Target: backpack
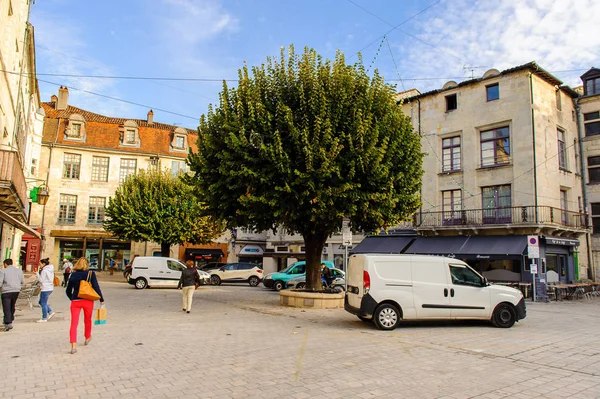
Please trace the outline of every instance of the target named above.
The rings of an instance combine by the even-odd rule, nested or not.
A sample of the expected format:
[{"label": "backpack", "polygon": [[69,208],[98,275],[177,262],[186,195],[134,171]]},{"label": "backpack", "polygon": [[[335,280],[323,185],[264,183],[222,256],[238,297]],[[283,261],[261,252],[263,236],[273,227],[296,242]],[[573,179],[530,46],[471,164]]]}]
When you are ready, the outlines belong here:
[{"label": "backpack", "polygon": [[58,277],[56,276],[54,276],[53,283],[54,286],[58,286],[60,285],[60,281]]}]

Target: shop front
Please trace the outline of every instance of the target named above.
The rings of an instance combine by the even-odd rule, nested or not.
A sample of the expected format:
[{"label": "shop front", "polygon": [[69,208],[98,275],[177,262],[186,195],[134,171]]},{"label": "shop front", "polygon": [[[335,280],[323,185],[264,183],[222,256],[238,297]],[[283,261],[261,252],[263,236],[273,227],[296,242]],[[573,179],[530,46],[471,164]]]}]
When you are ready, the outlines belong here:
[{"label": "shop front", "polygon": [[200,267],[206,264],[214,262],[227,262],[227,244],[223,243],[224,244],[218,243],[220,244],[208,245],[180,246],[179,259],[184,261],[191,260],[193,261],[196,267]]},{"label": "shop front", "polygon": [[[25,267],[25,271],[30,272],[34,270],[39,264],[41,257],[41,246],[42,242],[40,238],[26,233],[22,236],[21,247],[20,260],[19,264]],[[41,229],[36,229],[40,233],[41,235]]]},{"label": "shop front", "polygon": [[239,251],[238,256],[238,261],[245,263],[262,264],[263,260],[264,248],[259,245],[247,244],[248,245],[243,245]]},{"label": "shop front", "polygon": [[57,239],[59,248],[59,263],[62,263],[62,259],[69,259],[72,263],[82,257],[88,258],[90,269],[95,270],[108,270],[112,267],[116,270],[123,270],[126,265],[130,262],[131,242],[123,242],[114,240],[90,239],[85,238],[80,240],[66,239]]}]

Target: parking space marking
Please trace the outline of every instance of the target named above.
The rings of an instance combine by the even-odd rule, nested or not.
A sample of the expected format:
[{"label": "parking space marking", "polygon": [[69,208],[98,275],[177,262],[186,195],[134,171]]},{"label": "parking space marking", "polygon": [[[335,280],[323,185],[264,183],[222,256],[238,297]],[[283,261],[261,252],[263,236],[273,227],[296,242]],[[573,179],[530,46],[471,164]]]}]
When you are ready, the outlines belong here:
[{"label": "parking space marking", "polygon": [[302,367],[302,359],[303,359],[306,348],[308,337],[309,330],[305,330],[304,336],[301,344],[298,356],[296,367],[296,371],[294,375],[294,382],[298,382],[300,372]]}]

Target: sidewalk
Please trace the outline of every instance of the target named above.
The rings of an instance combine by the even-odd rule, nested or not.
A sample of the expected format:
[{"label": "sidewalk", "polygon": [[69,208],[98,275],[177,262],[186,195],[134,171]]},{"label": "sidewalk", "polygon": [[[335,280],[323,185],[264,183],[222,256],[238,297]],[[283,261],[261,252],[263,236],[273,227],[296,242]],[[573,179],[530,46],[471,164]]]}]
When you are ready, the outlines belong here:
[{"label": "sidewalk", "polygon": [[[123,283],[127,283],[127,282],[123,275],[123,271],[115,271],[112,276],[108,271],[98,271],[94,270],[99,280],[99,281],[114,282]],[[55,271],[55,274],[60,280],[62,284],[63,276],[62,270],[58,270],[60,271]],[[24,272],[25,280],[36,274],[31,272]]]}]

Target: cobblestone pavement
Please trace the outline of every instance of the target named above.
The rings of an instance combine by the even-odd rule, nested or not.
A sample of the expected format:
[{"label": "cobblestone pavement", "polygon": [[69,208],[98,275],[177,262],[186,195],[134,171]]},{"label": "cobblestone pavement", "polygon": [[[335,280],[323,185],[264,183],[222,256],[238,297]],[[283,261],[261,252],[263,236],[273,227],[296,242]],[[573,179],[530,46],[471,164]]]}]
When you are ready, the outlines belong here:
[{"label": "cobblestone pavement", "polygon": [[172,289],[148,289],[140,291],[112,277],[101,282],[108,312],[108,325],[94,326],[92,344],[84,347],[81,324],[78,354],[69,355],[68,330],[69,326],[68,301],[62,290],[55,291],[49,301],[57,315],[47,323],[35,323],[42,313],[38,306],[30,310],[21,303],[12,331],[0,334],[0,397],[13,398],[143,398],[382,398],[600,398],[600,299],[544,303],[528,303],[528,317],[510,329],[497,329],[478,322],[411,323],[391,332],[380,331],[342,310],[304,310],[279,307],[279,293],[245,285],[202,286],[195,294],[192,314],[182,313],[180,291]]}]

